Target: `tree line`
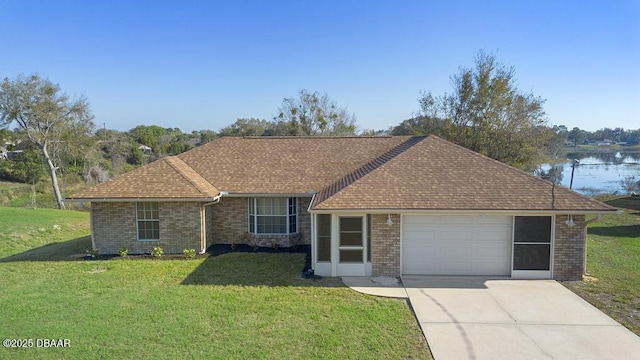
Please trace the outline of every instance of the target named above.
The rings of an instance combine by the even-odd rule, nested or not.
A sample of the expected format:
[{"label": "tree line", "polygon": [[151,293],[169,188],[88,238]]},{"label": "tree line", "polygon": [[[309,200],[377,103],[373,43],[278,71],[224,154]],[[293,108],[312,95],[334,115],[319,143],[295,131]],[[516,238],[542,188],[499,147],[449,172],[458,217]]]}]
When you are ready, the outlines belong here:
[{"label": "tree line", "polygon": [[422,91],[414,116],[386,129],[370,130],[358,128],[355,115],[324,94],[304,89],[292,97],[284,98],[272,119],[241,118],[218,131],[203,130],[184,133],[178,128],[165,128],[155,125],[139,125],[127,131],[97,128],[86,97],[69,98],[58,85],[36,74],[4,79],[0,88],[0,149],[6,158],[9,153],[14,161],[0,161],[0,179],[37,183],[48,176],[59,208],[64,208],[58,177],[65,182],[101,182],[164,156],[175,155],[223,136],[333,136],[436,135],[487,156],[530,172],[545,158],[557,155],[568,142],[574,145],[597,141],[611,141],[637,145],[640,141],[640,130],[629,130],[604,128],[593,133],[575,128],[569,130],[563,125],[550,127],[544,109],[544,99],[518,89],[514,69],[497,61],[495,55],[479,51],[473,67],[463,68],[451,77],[452,92],[439,95]]}]

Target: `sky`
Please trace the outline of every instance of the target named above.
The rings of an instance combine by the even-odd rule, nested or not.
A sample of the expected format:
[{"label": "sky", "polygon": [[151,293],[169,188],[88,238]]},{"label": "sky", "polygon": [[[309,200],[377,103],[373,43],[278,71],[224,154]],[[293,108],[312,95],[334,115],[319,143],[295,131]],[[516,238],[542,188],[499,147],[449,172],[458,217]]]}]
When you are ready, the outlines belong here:
[{"label": "sky", "polygon": [[550,124],[593,131],[604,127],[640,129],[640,1],[569,1],[526,0],[512,1],[357,1],[351,0],[301,1],[64,1],[0,0],[0,78],[36,73],[56,83],[71,97],[84,95],[90,103],[97,126],[126,131],[140,124],[179,128],[185,132],[204,129],[217,131],[241,118],[273,119],[284,98],[295,97],[300,88],[324,93],[355,115],[359,129],[387,129],[414,115],[419,109],[418,99],[424,90],[437,95],[452,91],[451,77],[463,67],[471,67],[479,49],[496,55],[499,62],[515,68],[519,89],[547,99],[544,106]]}]

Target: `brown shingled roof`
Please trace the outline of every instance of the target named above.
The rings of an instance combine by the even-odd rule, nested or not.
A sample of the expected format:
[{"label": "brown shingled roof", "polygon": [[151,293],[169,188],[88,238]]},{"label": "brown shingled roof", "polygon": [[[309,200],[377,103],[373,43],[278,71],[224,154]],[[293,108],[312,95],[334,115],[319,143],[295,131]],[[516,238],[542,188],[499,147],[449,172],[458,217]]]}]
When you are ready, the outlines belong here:
[{"label": "brown shingled roof", "polygon": [[223,191],[233,194],[307,194],[313,191],[317,192],[313,210],[385,210],[396,209],[419,210],[494,210],[515,211],[519,210],[566,211],[613,211],[614,208],[436,137],[406,137],[297,137],[221,138],[177,156],[164,158],[84,191],[68,199],[75,200],[107,200],[147,198],[164,199],[209,199],[218,195]]},{"label": "brown shingled roof", "polygon": [[230,193],[246,193],[305,194],[311,191],[318,191],[374,158],[381,156],[411,137],[252,137],[248,138],[232,137],[224,137],[213,141],[193,150],[177,155],[217,188]]},{"label": "brown shingled roof", "polygon": [[546,211],[614,211],[614,208],[537,177],[434,136],[429,136],[413,143],[387,161],[342,185],[340,190],[324,197],[320,195],[313,207],[314,210],[378,210],[395,209],[418,210],[488,210],[529,211],[533,210]]},{"label": "brown shingled roof", "polygon": [[219,194],[218,190],[180,159],[176,157],[166,157],[85,190],[67,199],[74,200],[134,199],[207,199],[212,198]]}]

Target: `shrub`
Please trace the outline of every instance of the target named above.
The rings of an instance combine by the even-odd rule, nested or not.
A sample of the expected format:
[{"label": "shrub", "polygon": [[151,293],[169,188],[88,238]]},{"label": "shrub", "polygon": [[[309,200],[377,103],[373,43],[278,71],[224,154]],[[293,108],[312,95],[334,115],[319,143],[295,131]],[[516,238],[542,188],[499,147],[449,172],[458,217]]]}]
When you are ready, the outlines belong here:
[{"label": "shrub", "polygon": [[183,253],[186,259],[191,259],[195,258],[196,254],[196,253],[195,249],[190,248],[190,249],[185,248],[184,250],[183,248]]},{"label": "shrub", "polygon": [[91,259],[96,259],[99,255],[99,251],[96,247],[96,249],[93,249],[87,250],[87,254],[89,255]]},{"label": "shrub", "polygon": [[120,257],[125,258],[128,256],[128,249],[126,248],[122,248],[119,252]]},{"label": "shrub", "polygon": [[163,251],[162,247],[158,246],[155,247],[154,246],[152,252],[151,250],[151,255],[155,258],[159,258],[163,256]]}]

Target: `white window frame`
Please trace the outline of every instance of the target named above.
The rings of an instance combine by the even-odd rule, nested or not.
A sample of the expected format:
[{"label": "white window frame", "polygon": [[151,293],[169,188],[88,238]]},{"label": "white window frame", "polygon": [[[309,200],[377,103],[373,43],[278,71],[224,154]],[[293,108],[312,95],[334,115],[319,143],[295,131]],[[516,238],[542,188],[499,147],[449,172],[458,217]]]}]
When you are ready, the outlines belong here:
[{"label": "white window frame", "polygon": [[[248,211],[247,227],[249,233],[259,235],[285,235],[297,233],[299,228],[298,206],[299,206],[297,197],[274,197],[272,198],[286,199],[286,214],[282,215],[275,215],[280,216],[286,217],[285,232],[281,233],[262,233],[258,232],[258,218],[262,216],[267,216],[271,217],[274,215],[260,215],[258,212],[258,199],[264,199],[255,197],[253,198],[248,198]],[[291,218],[295,216],[295,227],[294,231],[291,231]],[[295,212],[291,212],[292,209]]]},{"label": "white window frame", "polygon": [[[160,241],[160,229],[159,222],[160,224],[159,215],[159,202],[137,202],[135,211],[136,215],[136,237],[137,241],[146,242]],[[140,222],[153,222],[157,223],[158,231],[158,238],[141,239],[140,236],[140,225],[139,227]],[[148,212],[152,212],[154,209],[147,209],[146,206],[151,204],[155,204],[157,214],[158,212],[157,218],[148,218],[150,219],[145,218],[141,219],[139,216],[139,211]],[[143,209],[141,210],[138,208],[142,205]]]}]

